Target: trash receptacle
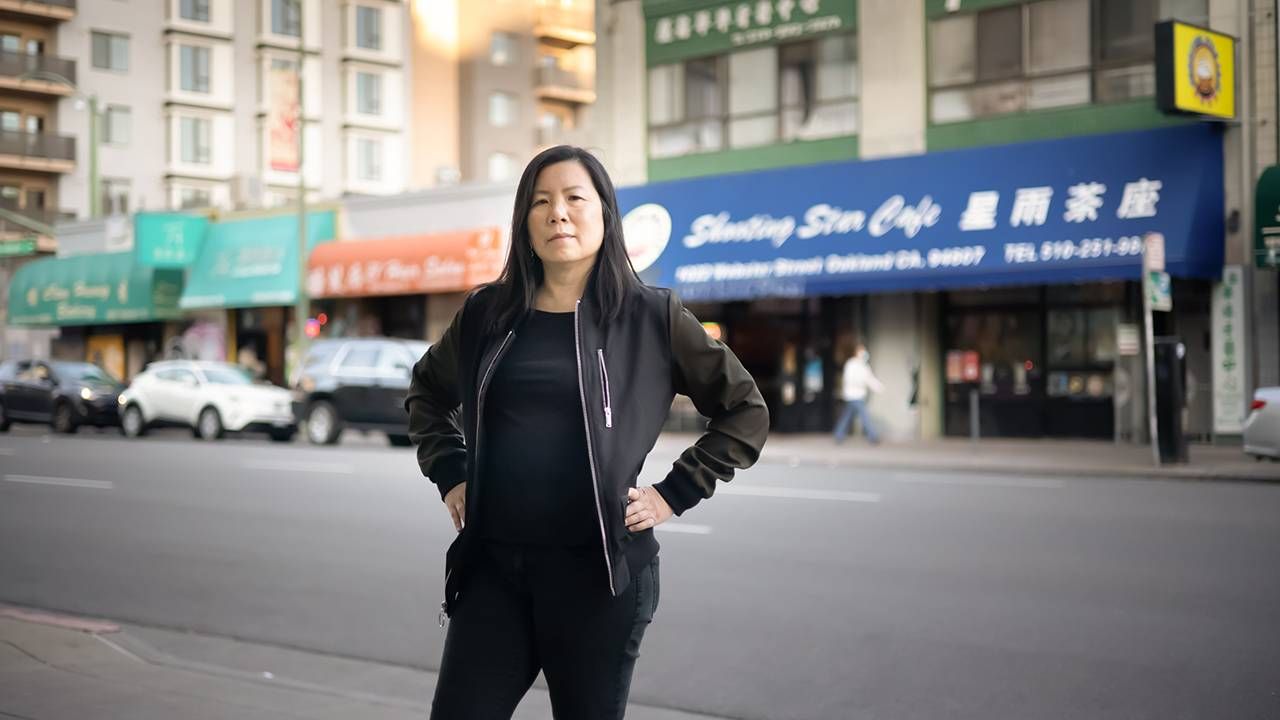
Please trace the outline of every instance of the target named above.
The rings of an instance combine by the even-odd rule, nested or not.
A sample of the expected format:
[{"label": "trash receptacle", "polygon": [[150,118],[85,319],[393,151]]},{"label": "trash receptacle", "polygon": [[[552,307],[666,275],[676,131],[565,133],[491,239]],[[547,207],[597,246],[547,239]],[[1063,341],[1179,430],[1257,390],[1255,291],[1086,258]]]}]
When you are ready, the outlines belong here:
[{"label": "trash receptacle", "polygon": [[1156,415],[1158,434],[1159,455],[1161,463],[1185,463],[1188,459],[1187,445],[1182,425],[1183,410],[1185,403],[1184,370],[1185,347],[1177,337],[1155,337],[1154,365],[1155,369]]}]

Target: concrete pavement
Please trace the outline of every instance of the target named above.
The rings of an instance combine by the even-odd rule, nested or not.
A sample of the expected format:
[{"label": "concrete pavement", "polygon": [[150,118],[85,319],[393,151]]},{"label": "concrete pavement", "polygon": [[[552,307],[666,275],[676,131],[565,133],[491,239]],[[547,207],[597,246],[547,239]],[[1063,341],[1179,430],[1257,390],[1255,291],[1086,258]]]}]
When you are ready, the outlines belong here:
[{"label": "concrete pavement", "polygon": [[[111,623],[0,606],[0,717],[28,720],[81,720],[85,718],[127,718],[131,720],[213,719],[258,720],[312,719],[419,720],[428,716],[437,675],[421,670],[336,657],[195,634],[140,627],[122,627]],[[552,720],[548,693],[536,687],[529,692],[512,720]],[[633,705],[626,716],[634,720],[717,720],[709,716]]]},{"label": "concrete pavement", "polygon": [[[1092,477],[1211,480],[1280,481],[1280,463],[1260,462],[1244,455],[1239,446],[1192,445],[1189,450],[1190,463],[1155,467],[1149,446],[1082,440],[1030,439],[981,439],[977,442],[954,438],[872,445],[857,437],[837,446],[828,434],[776,434],[769,437],[760,462],[801,467],[823,466],[828,467],[981,473],[1008,475],[1045,475],[1067,477]],[[655,457],[675,457],[698,438],[696,434],[664,433],[654,451]]]}]

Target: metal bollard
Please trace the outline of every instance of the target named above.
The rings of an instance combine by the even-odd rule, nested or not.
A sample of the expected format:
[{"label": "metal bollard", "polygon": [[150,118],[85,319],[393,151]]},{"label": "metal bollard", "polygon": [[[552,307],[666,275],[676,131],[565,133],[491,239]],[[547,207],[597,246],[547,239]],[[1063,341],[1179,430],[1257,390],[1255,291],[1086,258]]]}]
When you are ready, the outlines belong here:
[{"label": "metal bollard", "polygon": [[969,415],[970,437],[972,442],[978,441],[980,434],[979,395],[979,390],[975,388],[970,390],[969,397]]}]

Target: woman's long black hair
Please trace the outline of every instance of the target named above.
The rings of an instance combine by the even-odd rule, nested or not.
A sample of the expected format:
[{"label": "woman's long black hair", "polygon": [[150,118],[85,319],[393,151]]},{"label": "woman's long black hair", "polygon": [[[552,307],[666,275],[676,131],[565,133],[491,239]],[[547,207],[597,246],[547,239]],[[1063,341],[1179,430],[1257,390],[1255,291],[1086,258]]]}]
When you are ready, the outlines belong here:
[{"label": "woman's long black hair", "polygon": [[603,241],[588,280],[586,293],[592,295],[603,323],[616,319],[628,293],[640,286],[641,282],[630,261],[625,246],[614,186],[604,167],[594,155],[579,147],[560,145],[543,151],[531,160],[523,172],[516,193],[512,219],[509,253],[502,275],[488,286],[495,292],[493,301],[489,304],[488,327],[491,331],[506,331],[533,309],[536,291],[545,279],[541,261],[532,249],[528,227],[528,216],[534,200],[535,183],[541,171],[548,166],[567,161],[576,161],[586,169],[601,200],[604,230]]}]

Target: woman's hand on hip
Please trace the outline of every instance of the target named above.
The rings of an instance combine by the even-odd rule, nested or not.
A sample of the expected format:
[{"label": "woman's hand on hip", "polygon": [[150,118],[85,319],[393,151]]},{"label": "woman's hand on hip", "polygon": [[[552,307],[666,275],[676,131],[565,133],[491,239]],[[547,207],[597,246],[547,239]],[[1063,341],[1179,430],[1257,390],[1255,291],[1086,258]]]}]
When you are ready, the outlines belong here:
[{"label": "woman's hand on hip", "polygon": [[626,508],[625,523],[628,529],[633,532],[637,532],[650,529],[672,517],[673,511],[659,492],[651,486],[639,488],[629,488],[628,493],[628,504]]},{"label": "woman's hand on hip", "polygon": [[448,491],[445,496],[444,501],[452,517],[456,531],[461,532],[465,524],[466,496],[465,497],[466,482],[462,482]]}]

